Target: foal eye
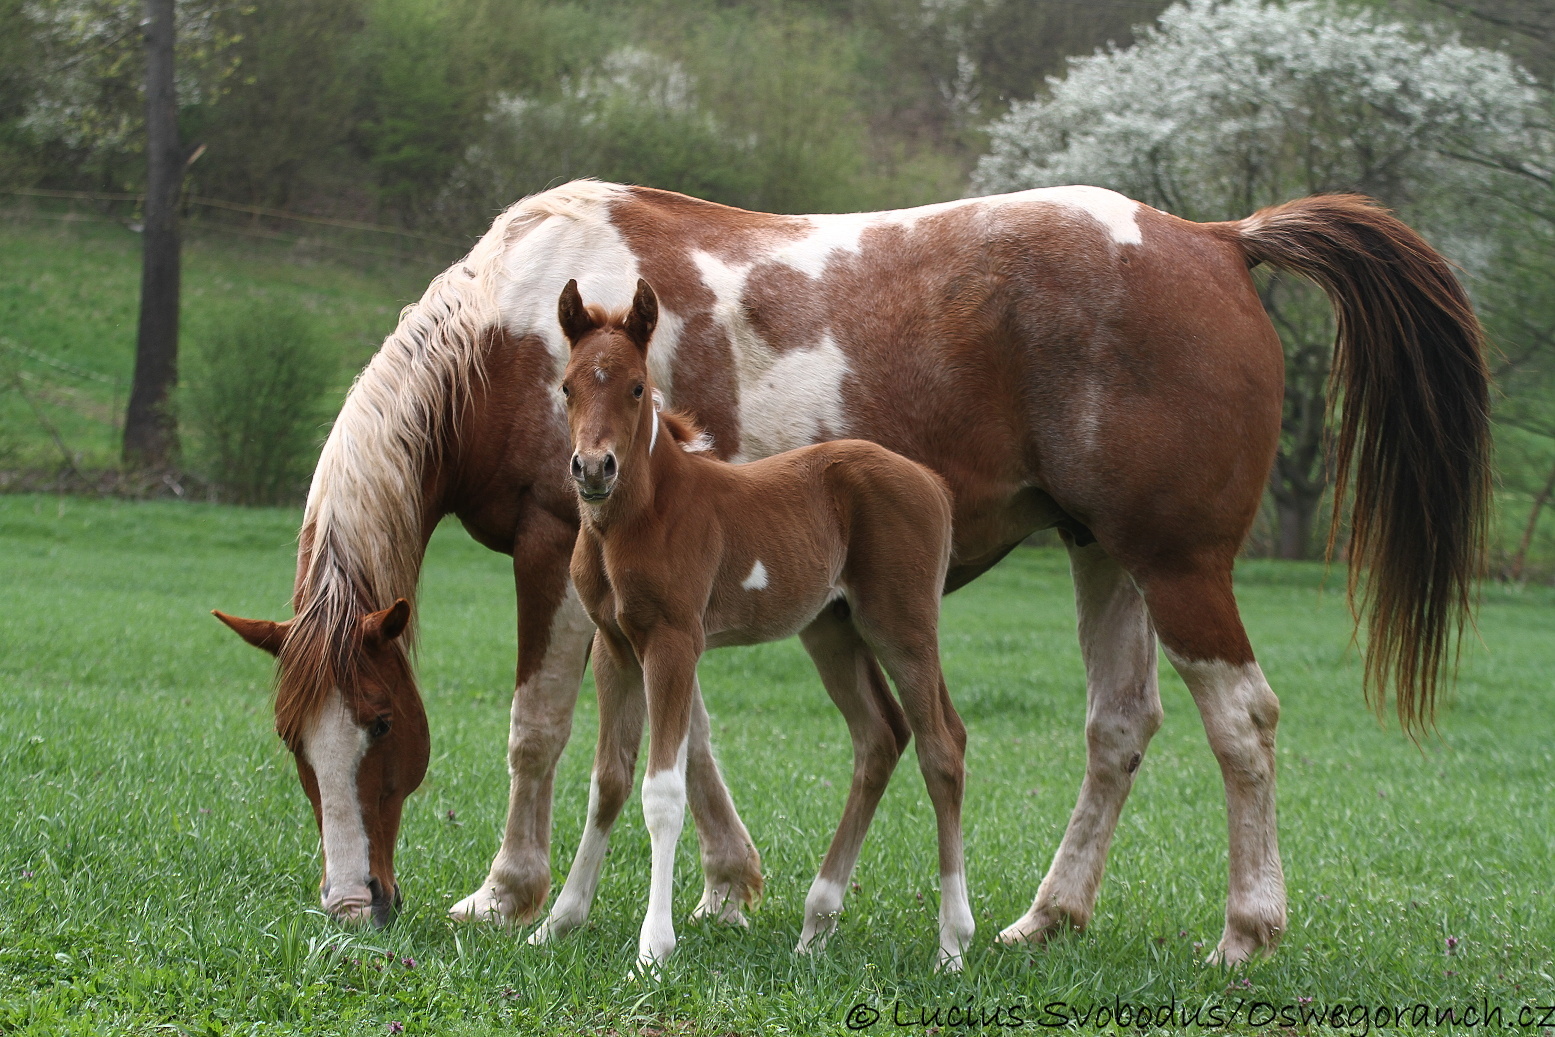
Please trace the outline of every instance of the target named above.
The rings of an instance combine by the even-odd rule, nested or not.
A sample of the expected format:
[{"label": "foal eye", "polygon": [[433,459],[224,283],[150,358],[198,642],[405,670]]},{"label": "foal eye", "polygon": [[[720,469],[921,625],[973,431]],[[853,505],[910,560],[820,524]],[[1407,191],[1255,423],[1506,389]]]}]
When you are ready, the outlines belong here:
[{"label": "foal eye", "polygon": [[633,395],[634,399],[641,399],[644,392],[644,386],[639,383],[633,388]]},{"label": "foal eye", "polygon": [[390,723],[387,717],[378,717],[373,721],[368,730],[369,736],[374,739],[380,738],[386,734],[390,728]]},{"label": "foal eye", "polygon": [[570,398],[571,392],[570,387],[566,384],[561,385],[561,391],[564,397]]}]

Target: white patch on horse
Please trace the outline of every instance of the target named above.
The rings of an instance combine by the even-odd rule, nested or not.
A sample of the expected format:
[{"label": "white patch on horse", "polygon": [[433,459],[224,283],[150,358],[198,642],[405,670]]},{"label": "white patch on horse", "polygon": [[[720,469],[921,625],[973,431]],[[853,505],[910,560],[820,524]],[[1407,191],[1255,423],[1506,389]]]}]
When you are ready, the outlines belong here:
[{"label": "white patch on horse", "polygon": [[783,244],[763,259],[786,265],[814,279],[822,278],[834,252],[842,251],[857,255],[860,251],[862,235],[870,228],[888,226],[910,229],[923,218],[953,209],[980,203],[982,199],[970,198],[954,200],[907,209],[862,213],[810,215],[802,218],[811,224],[811,232],[803,238]]},{"label": "white patch on horse", "polygon": [[314,771],[319,791],[325,873],[323,907],[332,913],[351,918],[366,918],[371,909],[369,846],[357,790],[358,769],[370,742],[366,733],[349,713],[338,690],[333,690],[321,710],[304,729],[302,741],[305,758]]},{"label": "white patch on horse", "polygon": [[595,375],[598,382],[603,383],[608,380],[608,373],[601,367],[596,367],[595,371]]},{"label": "white patch on horse", "polygon": [[795,952],[805,953],[822,949],[831,933],[835,928],[843,906],[844,890],[840,883],[817,875],[806,897],[805,914],[801,936]]},{"label": "white patch on horse", "polygon": [[761,560],[757,559],[754,564],[749,574],[740,584],[743,589],[754,591],[764,589],[768,586],[768,575],[765,567]]},{"label": "white patch on horse", "polygon": [[[630,307],[640,273],[639,263],[611,218],[611,204],[625,187],[580,181],[525,200],[514,207],[533,224],[516,243],[502,252],[489,279],[505,328],[515,337],[534,335],[543,340],[559,370],[566,365],[570,349],[556,317],[556,297],[569,278],[577,278],[582,295],[609,313],[624,313]],[[678,325],[662,341],[655,335],[655,347],[672,356]],[[509,221],[499,217],[498,227]]]},{"label": "white patch on horse", "polygon": [[845,434],[841,383],[850,370],[844,354],[830,334],[825,334],[813,348],[778,351],[762,339],[748,321],[742,300],[751,264],[728,264],[707,252],[695,251],[691,254],[705,284],[714,294],[713,319],[728,335],[740,388],[738,404],[742,446],[737,460],[751,460]]},{"label": "white patch on horse", "polygon": [[1043,202],[1060,205],[1083,212],[1101,225],[1115,243],[1139,245],[1143,240],[1137,217],[1141,204],[1112,190],[1089,186],[1067,186],[1035,189],[1011,194],[984,197],[980,200],[993,205],[1021,204],[1035,202]]}]

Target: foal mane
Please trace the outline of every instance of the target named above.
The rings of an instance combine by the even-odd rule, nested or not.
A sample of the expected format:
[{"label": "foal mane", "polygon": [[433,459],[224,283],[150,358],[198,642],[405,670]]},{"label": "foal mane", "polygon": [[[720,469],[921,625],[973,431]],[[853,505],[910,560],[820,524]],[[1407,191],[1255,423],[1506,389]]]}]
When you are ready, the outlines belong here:
[{"label": "foal mane", "polygon": [[[458,444],[459,426],[472,389],[484,376],[483,357],[502,331],[498,298],[509,252],[547,218],[595,219],[619,187],[582,180],[520,201],[499,216],[466,256],[435,277],[419,301],[402,309],[397,327],[354,382],[322,450],[310,488],[301,532],[293,604],[295,617],[279,655],[276,701],[276,730],[293,748],[333,688],[353,689],[369,661],[357,626],[362,615],[389,607],[398,597],[413,601],[424,551],[424,528],[432,502],[427,501],[427,469]],[[410,670],[403,650],[393,641],[388,656]],[[415,612],[402,643],[414,645]]]}]

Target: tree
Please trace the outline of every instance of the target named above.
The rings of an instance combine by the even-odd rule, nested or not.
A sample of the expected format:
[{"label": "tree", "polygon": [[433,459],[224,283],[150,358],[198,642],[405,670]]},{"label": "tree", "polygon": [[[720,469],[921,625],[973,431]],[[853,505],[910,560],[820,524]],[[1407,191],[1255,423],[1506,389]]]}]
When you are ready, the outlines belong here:
[{"label": "tree", "polygon": [[[1367,193],[1402,211],[1472,273],[1485,273],[1494,243],[1518,228],[1508,200],[1526,177],[1510,167],[1546,162],[1550,146],[1539,92],[1529,75],[1502,53],[1461,43],[1455,36],[1316,1],[1190,0],[1171,8],[1131,46],[1071,60],[1067,77],[1051,80],[1049,96],[1017,104],[990,128],[991,150],[979,161],[972,188],[979,193],[1070,183],[1093,183],[1116,189],[1189,219],[1224,221],[1299,195],[1343,191]],[[1260,290],[1286,348],[1287,362],[1285,417],[1271,488],[1278,512],[1280,554],[1300,558],[1313,551],[1312,524],[1328,482],[1323,437],[1324,389],[1332,340],[1331,316],[1310,285],[1285,277],[1262,276]]]},{"label": "tree", "polygon": [[146,111],[148,175],[144,213],[142,288],[134,376],[124,428],[123,458],[132,467],[149,470],[166,470],[176,460],[178,446],[177,422],[170,410],[170,395],[176,384],[180,280],[179,199],[185,163],[178,136],[177,103],[174,75],[174,0],[147,0],[146,47]]}]

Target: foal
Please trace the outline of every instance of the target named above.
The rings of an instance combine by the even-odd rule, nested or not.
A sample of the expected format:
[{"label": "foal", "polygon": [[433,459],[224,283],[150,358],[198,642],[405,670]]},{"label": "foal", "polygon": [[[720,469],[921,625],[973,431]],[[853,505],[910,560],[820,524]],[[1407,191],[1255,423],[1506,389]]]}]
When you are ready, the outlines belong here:
[{"label": "foal", "polygon": [[[842,820],[808,896],[799,952],[821,944],[833,927],[868,824],[911,731],[937,819],[941,892],[939,965],[956,970],[974,929],[965,883],[960,819],[966,732],[945,691],[938,653],[937,621],[951,544],[951,500],[944,483],[926,468],[867,441],[837,440],[737,466],[697,453],[686,421],[658,411],[645,360],[659,305],[651,288],[641,279],[628,315],[614,320],[585,307],[573,280],[559,299],[559,319],[572,348],[562,384],[572,444],[571,470],[581,502],[582,522],[570,575],[597,630],[592,655],[599,694],[600,734],[590,815],[578,861],[542,939],[580,923],[594,891],[609,829],[629,791],[641,732],[644,685],[650,733],[642,802],[652,847],[650,896],[639,944],[639,965],[651,968],[673,952],[672,888],[675,847],[683,824],[688,732],[693,719],[696,667],[704,648],[774,641],[798,633],[849,725],[854,748],[854,774]],[[876,657],[894,681],[902,703],[899,708],[874,667]]]}]

